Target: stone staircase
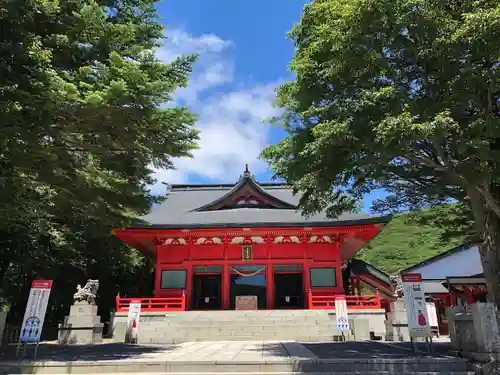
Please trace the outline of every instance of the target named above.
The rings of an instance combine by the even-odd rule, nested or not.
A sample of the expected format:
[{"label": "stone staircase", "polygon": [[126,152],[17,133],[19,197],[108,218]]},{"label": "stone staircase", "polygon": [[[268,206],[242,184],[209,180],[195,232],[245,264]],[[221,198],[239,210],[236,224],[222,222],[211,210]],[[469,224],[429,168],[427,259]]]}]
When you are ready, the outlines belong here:
[{"label": "stone staircase", "polygon": [[231,311],[197,312],[193,311],[177,313],[166,313],[160,320],[158,316],[153,317],[142,316],[138,333],[138,344],[166,344],[193,341],[240,341],[273,340],[320,341],[329,341],[333,339],[333,335],[336,325],[334,315],[327,311],[302,310],[276,311]]}]

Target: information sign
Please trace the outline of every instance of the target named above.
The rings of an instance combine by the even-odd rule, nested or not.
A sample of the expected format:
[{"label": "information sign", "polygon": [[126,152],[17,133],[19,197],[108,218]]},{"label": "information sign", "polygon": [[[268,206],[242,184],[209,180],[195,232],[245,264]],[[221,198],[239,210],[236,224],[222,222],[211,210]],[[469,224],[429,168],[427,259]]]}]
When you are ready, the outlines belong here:
[{"label": "information sign", "polygon": [[402,277],[405,306],[407,312],[408,326],[410,337],[432,337],[431,329],[427,312],[427,307],[424,293],[422,289],[422,278],[420,274],[403,274]]},{"label": "information sign", "polygon": [[336,323],[338,332],[349,332],[350,328],[348,318],[348,313],[346,301],[345,297],[340,296],[335,298],[335,303]]},{"label": "information sign", "polygon": [[133,327],[136,328],[138,327],[141,309],[141,301],[139,300],[132,300],[129,305],[129,308],[127,320],[127,327],[128,327],[130,331]]},{"label": "information sign", "polygon": [[257,310],[258,308],[258,300],[257,296],[236,296],[235,303],[235,309],[238,310]]},{"label": "information sign", "polygon": [[28,300],[23,320],[20,331],[19,342],[24,343],[38,343],[40,340],[45,317],[51,290],[53,281],[51,280],[33,280],[32,283]]}]

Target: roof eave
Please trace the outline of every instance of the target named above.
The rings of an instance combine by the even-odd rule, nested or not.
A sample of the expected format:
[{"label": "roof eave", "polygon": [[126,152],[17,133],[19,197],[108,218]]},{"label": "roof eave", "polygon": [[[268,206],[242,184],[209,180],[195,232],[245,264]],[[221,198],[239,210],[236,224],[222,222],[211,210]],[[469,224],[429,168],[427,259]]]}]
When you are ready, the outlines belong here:
[{"label": "roof eave", "polygon": [[247,223],[243,222],[227,223],[200,223],[178,224],[147,224],[129,227],[131,229],[143,229],[147,228],[156,229],[188,229],[203,228],[207,229],[228,228],[239,228],[243,227],[248,228],[271,227],[279,227],[283,228],[288,227],[337,227],[376,224],[382,225],[386,224],[392,219],[392,215],[385,215],[383,216],[373,217],[351,220],[329,221],[315,222],[310,221],[292,222],[285,223],[283,222],[263,222]]}]

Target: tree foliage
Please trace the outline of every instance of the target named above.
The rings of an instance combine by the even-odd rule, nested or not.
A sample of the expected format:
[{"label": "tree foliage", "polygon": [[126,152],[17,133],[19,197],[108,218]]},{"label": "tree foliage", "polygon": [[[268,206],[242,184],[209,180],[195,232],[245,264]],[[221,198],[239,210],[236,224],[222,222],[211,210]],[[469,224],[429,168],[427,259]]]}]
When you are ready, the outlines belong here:
[{"label": "tree foliage", "polygon": [[159,23],[153,0],[83,0],[67,1],[37,0],[0,0],[0,106],[2,110],[0,137],[0,247],[1,298],[14,309],[26,298],[26,289],[33,278],[51,278],[55,280],[54,308],[69,303],[75,286],[91,276],[101,279],[101,296],[149,282],[151,267],[149,261],[123,245],[111,235],[111,228],[129,225],[134,215],[145,213],[154,201],[148,189],[153,168],[172,168],[171,157],[188,156],[196,146],[197,132],[193,127],[196,118],[187,108],[163,105],[171,101],[174,90],[186,86],[195,56],[181,56],[168,65],[156,58],[155,51],[163,41],[163,26]]},{"label": "tree foliage", "polygon": [[[266,149],[262,156],[269,160],[276,175],[285,179],[304,192],[302,205],[310,213],[327,206],[331,215],[351,209],[355,201],[374,189],[384,189],[393,194],[377,205],[386,210],[401,208],[412,209],[452,200],[461,202],[469,207],[482,240],[481,252],[491,297],[500,303],[500,188],[499,183],[500,153],[500,66],[500,4],[491,0],[438,1],[432,0],[316,0],[305,7],[300,23],[289,33],[297,47],[291,67],[297,79],[278,88],[278,105],[284,109],[284,115],[274,120],[284,125],[289,135],[283,141]],[[333,193],[339,186],[342,193]]]}]

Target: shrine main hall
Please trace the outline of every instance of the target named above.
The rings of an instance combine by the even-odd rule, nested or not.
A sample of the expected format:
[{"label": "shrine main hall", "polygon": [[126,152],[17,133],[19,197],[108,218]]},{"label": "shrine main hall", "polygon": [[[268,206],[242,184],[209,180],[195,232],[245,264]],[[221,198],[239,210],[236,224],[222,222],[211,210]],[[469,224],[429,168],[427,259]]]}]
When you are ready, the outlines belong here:
[{"label": "shrine main hall", "polygon": [[[228,310],[253,307],[240,305],[245,300],[244,296],[251,296],[254,309],[327,309],[333,307],[336,296],[351,294],[347,308],[380,308],[380,295],[361,296],[358,278],[358,293],[353,293],[354,286],[348,292],[342,268],[367,242],[374,238],[389,220],[391,216],[378,216],[361,213],[346,213],[334,220],[328,218],[324,212],[307,217],[303,216],[298,206],[299,198],[288,185],[281,183],[258,183],[246,167],[236,184],[199,184],[173,185],[167,198],[135,226],[114,230],[115,235],[134,248],[154,256],[156,261],[153,298],[142,299],[143,311]],[[117,301],[117,311],[126,311],[131,299],[123,298]]]}]

